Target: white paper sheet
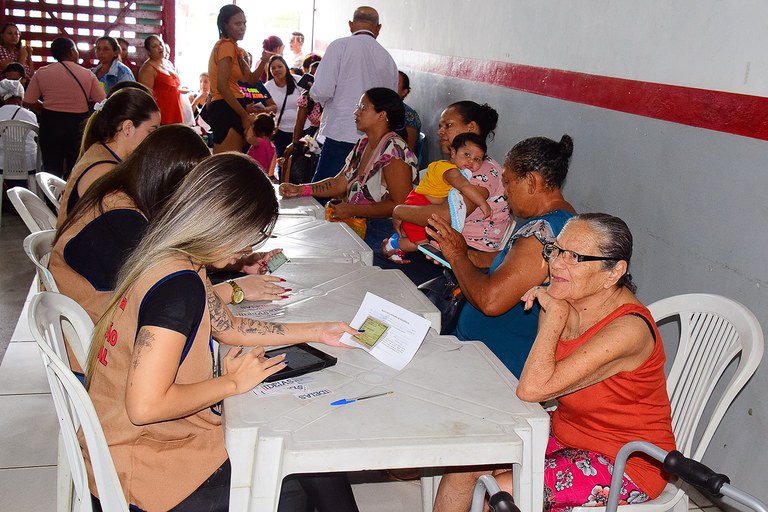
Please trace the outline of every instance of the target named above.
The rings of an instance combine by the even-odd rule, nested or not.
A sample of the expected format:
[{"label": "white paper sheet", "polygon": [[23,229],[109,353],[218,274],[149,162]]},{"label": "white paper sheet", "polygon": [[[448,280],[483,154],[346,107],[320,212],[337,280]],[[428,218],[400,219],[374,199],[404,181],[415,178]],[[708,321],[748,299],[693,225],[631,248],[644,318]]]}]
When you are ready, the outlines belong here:
[{"label": "white paper sheet", "polygon": [[347,333],[342,336],[341,341],[348,345],[366,350],[377,359],[383,363],[399,371],[403,369],[411,360],[422,343],[431,324],[428,320],[397,305],[373,294],[368,292],[355,316],[351,322],[351,326],[358,329],[367,324],[366,333],[362,333],[359,341]]},{"label": "white paper sheet", "polygon": [[264,382],[255,387],[252,392],[259,396],[284,395],[292,395],[302,400],[307,400],[331,394],[331,390],[324,388],[319,389],[315,387],[315,379],[310,374],[297,377],[289,378],[273,382]]}]

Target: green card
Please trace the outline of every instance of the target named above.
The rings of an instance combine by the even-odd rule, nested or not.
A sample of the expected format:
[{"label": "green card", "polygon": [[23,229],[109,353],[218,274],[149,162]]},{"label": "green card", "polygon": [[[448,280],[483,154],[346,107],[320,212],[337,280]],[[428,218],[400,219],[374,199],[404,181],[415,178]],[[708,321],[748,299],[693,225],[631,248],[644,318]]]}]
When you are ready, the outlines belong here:
[{"label": "green card", "polygon": [[372,349],[376,344],[385,334],[389,327],[388,325],[377,319],[370,316],[369,315],[360,327],[360,329],[365,331],[352,337],[370,349]]}]

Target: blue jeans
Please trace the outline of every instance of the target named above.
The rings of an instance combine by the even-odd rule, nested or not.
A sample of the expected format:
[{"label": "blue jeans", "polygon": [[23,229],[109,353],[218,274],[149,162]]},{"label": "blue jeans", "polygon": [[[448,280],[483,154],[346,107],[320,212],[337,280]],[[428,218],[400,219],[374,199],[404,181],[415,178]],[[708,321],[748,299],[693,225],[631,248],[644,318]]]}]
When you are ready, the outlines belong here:
[{"label": "blue jeans", "polygon": [[320,157],[314,175],[311,180],[313,183],[326,178],[330,178],[335,176],[340,172],[343,167],[347,157],[354,147],[354,143],[350,143],[338,141],[328,138],[326,138],[321,150]]}]

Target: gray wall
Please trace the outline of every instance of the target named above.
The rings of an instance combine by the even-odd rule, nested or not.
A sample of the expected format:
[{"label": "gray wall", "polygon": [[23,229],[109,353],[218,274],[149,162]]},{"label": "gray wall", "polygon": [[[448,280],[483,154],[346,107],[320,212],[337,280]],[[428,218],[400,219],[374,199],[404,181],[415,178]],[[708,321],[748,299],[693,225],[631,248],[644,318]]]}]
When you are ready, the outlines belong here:
[{"label": "gray wall", "polygon": [[[541,135],[556,139],[566,132],[574,138],[575,149],[565,194],[579,211],[603,211],[624,217],[635,235],[634,275],[639,286],[639,298],[648,303],[667,296],[693,292],[710,292],[736,299],[752,310],[765,328],[768,324],[768,229],[768,204],[763,196],[768,184],[764,167],[768,159],[767,142],[572,103],[421,71],[433,56],[470,57],[492,67],[495,61],[745,94],[768,96],[768,32],[765,25],[768,3],[757,0],[726,2],[719,0],[647,0],[642,2],[593,0],[394,0],[372,4],[381,12],[383,28],[379,40],[395,54],[412,79],[412,93],[406,101],[421,114],[433,158],[438,156],[434,141],[438,114],[448,104],[465,98],[489,103],[500,112],[500,123],[489,153],[500,162],[513,143],[528,137]],[[768,454],[762,447],[768,421],[768,370],[763,364],[730,408],[703,460],[731,476],[734,482],[768,502]],[[349,32],[345,22],[358,2],[347,0],[318,0],[316,40],[326,43]],[[669,354],[675,353],[674,339],[665,339]]]},{"label": "gray wall", "polygon": [[[557,140],[566,132],[574,138],[574,155],[564,192],[579,212],[602,211],[618,215],[628,223],[636,240],[632,271],[639,288],[638,296],[646,304],[667,296],[695,292],[720,294],[742,302],[756,314],[763,326],[768,326],[768,239],[765,227],[768,223],[768,204],[764,196],[768,180],[764,169],[768,158],[768,142],[670,123],[481,84],[445,78],[409,70],[413,89],[408,101],[420,113],[429,142],[434,141],[439,112],[449,103],[466,98],[488,103],[499,111],[500,123],[489,153],[500,162],[512,144],[527,137],[543,135]],[[760,449],[768,421],[768,372],[764,364],[732,405],[706,453],[704,461],[731,476],[733,482],[768,501],[765,475],[768,470],[768,452]],[[666,341],[670,358],[675,353],[674,338]],[[428,146],[432,157],[438,157],[436,143]]]}]

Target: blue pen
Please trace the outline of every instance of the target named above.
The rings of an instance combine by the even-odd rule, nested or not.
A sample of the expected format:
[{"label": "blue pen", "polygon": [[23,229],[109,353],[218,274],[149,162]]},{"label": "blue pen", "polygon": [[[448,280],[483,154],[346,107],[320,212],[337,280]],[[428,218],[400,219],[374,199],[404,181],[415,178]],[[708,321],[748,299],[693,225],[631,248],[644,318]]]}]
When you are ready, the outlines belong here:
[{"label": "blue pen", "polygon": [[388,395],[395,393],[392,391],[385,392],[371,395],[370,395],[353,398],[347,399],[342,399],[331,402],[330,406],[336,406],[348,404],[367,399],[372,398]]}]

